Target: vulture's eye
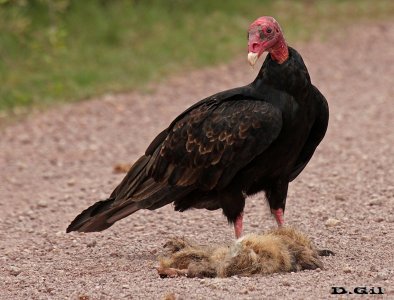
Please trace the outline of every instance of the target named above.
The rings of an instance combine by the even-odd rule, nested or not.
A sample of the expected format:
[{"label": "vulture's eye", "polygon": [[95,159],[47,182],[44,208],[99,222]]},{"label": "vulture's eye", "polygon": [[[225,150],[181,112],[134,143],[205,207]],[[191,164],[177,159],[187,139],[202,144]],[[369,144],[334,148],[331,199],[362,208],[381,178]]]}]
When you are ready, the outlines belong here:
[{"label": "vulture's eye", "polygon": [[266,32],[269,33],[273,32],[272,31],[272,29],[271,28],[267,28]]}]

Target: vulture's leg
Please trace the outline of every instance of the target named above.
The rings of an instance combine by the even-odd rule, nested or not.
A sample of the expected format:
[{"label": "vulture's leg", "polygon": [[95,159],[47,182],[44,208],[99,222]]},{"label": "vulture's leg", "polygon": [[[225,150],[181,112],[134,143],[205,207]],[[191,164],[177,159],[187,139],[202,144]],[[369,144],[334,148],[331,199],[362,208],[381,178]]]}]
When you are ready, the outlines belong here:
[{"label": "vulture's leg", "polygon": [[236,219],[234,223],[234,229],[235,235],[237,239],[241,237],[243,229],[243,212],[241,212],[239,216]]},{"label": "vulture's leg", "polygon": [[284,214],[283,209],[279,208],[280,209],[271,209],[271,213],[273,214],[278,225],[280,227],[284,225]]},{"label": "vulture's leg", "polygon": [[286,202],[288,187],[288,181],[284,180],[277,180],[270,185],[266,190],[266,196],[269,203],[270,209],[271,207],[271,212],[274,216],[277,223],[279,227],[284,225],[284,213]]},{"label": "vulture's leg", "polygon": [[243,214],[245,203],[245,196],[242,191],[241,187],[239,187],[236,183],[231,185],[225,190],[221,191],[219,195],[220,199],[220,204],[223,210],[224,215],[227,217],[229,224],[234,224],[235,235],[237,239],[242,235],[243,223]]}]

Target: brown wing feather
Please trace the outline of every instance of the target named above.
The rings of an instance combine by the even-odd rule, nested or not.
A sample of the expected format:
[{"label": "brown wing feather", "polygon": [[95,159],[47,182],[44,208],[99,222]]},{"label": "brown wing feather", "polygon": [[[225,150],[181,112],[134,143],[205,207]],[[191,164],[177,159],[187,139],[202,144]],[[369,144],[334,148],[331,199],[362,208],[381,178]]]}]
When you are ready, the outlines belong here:
[{"label": "brown wing feather", "polygon": [[168,172],[168,168],[173,168],[173,172],[169,178],[170,185],[189,186],[195,184],[200,188],[209,190],[218,185],[223,185],[241,168],[266,149],[279,134],[281,127],[281,112],[268,103],[260,101],[243,100],[225,102],[215,105],[211,103],[197,107],[175,123],[162,143],[159,147],[160,151],[155,160],[151,162],[152,166],[151,174],[157,181],[161,181]]}]

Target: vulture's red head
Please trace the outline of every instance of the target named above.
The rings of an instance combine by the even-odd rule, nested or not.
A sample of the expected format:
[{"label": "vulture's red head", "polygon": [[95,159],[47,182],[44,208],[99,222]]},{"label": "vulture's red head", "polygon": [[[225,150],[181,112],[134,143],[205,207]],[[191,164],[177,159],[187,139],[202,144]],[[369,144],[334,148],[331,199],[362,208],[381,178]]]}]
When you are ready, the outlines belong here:
[{"label": "vulture's red head", "polygon": [[280,64],[287,60],[288,56],[288,48],[284,39],[282,31],[280,26],[278,22],[272,17],[267,16],[263,16],[254,21],[249,27],[248,32],[248,60],[251,66],[253,66],[261,55],[266,51],[270,53],[272,59]]}]

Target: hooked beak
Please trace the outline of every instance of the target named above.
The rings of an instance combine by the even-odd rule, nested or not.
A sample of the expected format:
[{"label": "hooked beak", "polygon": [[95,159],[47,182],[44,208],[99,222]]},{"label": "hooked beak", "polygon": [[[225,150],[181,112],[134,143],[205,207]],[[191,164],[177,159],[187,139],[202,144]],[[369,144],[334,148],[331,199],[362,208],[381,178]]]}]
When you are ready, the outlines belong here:
[{"label": "hooked beak", "polygon": [[259,57],[259,53],[249,52],[248,55],[248,61],[249,63],[252,67],[253,68],[255,64]]}]

